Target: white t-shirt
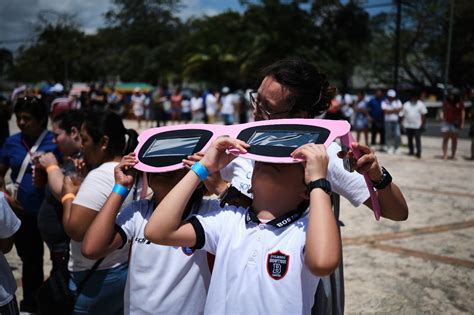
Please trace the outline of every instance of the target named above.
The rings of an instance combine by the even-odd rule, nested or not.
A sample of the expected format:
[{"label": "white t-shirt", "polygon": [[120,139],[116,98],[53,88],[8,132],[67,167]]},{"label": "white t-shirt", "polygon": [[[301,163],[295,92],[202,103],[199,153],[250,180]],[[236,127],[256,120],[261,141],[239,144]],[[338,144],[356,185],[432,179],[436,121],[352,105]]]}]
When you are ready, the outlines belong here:
[{"label": "white t-shirt", "polygon": [[422,116],[427,113],[427,109],[422,101],[417,100],[415,104],[409,101],[403,104],[403,108],[401,114],[404,118],[403,119],[403,127],[411,129],[419,129],[422,124]]},{"label": "white t-shirt", "polygon": [[[342,196],[350,201],[354,206],[358,206],[367,200],[370,196],[368,189],[363,176],[356,172],[349,172],[344,169],[343,162],[336,154],[342,149],[336,142],[332,142],[327,149],[329,160],[327,176],[327,180],[331,183],[332,191]],[[220,173],[222,178],[230,183],[244,194],[251,196],[247,191],[251,186],[251,179],[253,171],[254,161],[242,158],[236,158],[225,168]]]},{"label": "white t-shirt", "polygon": [[138,116],[142,116],[144,115],[145,105],[146,96],[144,94],[136,95],[134,93],[131,97],[132,106],[134,113],[134,115]]},{"label": "white t-shirt", "polygon": [[222,103],[221,114],[230,114],[230,115],[234,113],[234,100],[235,98],[233,94],[229,94],[222,97]]},{"label": "white t-shirt", "polygon": [[215,115],[217,110],[217,99],[213,94],[209,93],[206,97],[206,114],[209,115]]},{"label": "white t-shirt", "polygon": [[[383,100],[381,106],[382,110],[389,110],[400,109],[402,108],[402,104],[400,100],[396,99],[390,102],[388,99],[384,99],[386,100]],[[399,119],[399,113],[393,113],[389,114],[385,113],[384,115],[386,123],[387,122],[397,122]]]},{"label": "white t-shirt", "polygon": [[194,111],[201,110],[203,107],[203,101],[202,97],[192,97],[191,100],[191,110]]},{"label": "white t-shirt", "polygon": [[[197,247],[201,247],[205,250],[216,255],[213,271],[205,308],[205,314],[310,314],[314,301],[314,295],[319,279],[311,273],[304,263],[304,252],[308,216],[305,215],[289,224],[279,228],[273,225],[258,223],[251,219],[247,209],[239,207],[229,206],[221,208],[216,200],[207,200],[210,211],[196,216],[192,223],[196,231],[197,239]],[[199,233],[200,227],[203,233]]]},{"label": "white t-shirt", "polygon": [[186,99],[183,99],[181,102],[181,111],[182,113],[186,113],[190,112],[191,108],[191,104],[190,100]]},{"label": "white t-shirt", "polygon": [[146,240],[144,236],[144,229],[154,209],[153,201],[143,200],[130,203],[121,210],[116,220],[116,228],[125,243],[132,242],[128,276],[125,292],[125,314],[143,315],[160,314],[202,314],[210,281],[210,274],[206,252],[199,250],[194,252],[188,248],[157,245]]},{"label": "white t-shirt", "polygon": [[[0,307],[5,305],[11,301],[15,295],[16,288],[16,283],[10,267],[4,256],[3,252],[0,251]],[[21,223],[12,210],[6,200],[3,192],[0,192],[0,239],[4,239],[9,238],[19,230]]]},{"label": "white t-shirt", "polygon": [[[105,203],[111,192],[115,183],[114,174],[114,168],[119,162],[106,162],[90,172],[83,181],[75,199],[73,200],[73,204],[79,205],[99,212]],[[91,260],[84,257],[81,252],[81,246],[82,242],[77,242],[71,239],[70,246],[70,257],[68,266],[69,270],[74,272],[91,269],[96,260]],[[108,255],[97,268],[100,270],[114,268],[128,261],[129,246],[128,245],[120,250],[115,251]],[[132,194],[129,194],[124,202],[124,206],[132,200]]]}]

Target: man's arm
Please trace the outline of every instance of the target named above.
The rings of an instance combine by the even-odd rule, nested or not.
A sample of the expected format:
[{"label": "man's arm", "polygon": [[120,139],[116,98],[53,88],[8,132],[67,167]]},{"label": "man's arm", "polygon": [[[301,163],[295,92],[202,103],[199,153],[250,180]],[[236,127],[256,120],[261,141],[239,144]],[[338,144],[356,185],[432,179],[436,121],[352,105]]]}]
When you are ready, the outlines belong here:
[{"label": "man's arm", "polygon": [[[382,216],[389,219],[397,221],[402,221],[408,219],[408,207],[404,197],[398,186],[392,182],[385,188],[377,190],[377,194]],[[357,143],[353,143],[352,148],[360,150],[362,155],[356,162],[355,169],[360,173],[367,172],[371,180],[376,183],[382,179],[382,171],[374,152],[368,147]],[[373,207],[370,198],[363,203],[373,210]]]}]

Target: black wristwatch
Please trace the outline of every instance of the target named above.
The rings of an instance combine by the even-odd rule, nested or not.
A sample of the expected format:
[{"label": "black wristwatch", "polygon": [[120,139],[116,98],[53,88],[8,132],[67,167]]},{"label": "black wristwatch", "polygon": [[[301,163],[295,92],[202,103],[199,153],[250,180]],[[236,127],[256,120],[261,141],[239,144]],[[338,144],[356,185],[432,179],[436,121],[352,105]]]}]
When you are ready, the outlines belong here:
[{"label": "black wristwatch", "polygon": [[392,182],[392,178],[389,172],[383,167],[382,168],[382,179],[377,183],[373,182],[374,186],[377,190],[380,190],[385,188]]},{"label": "black wristwatch", "polygon": [[311,182],[307,185],[308,189],[308,193],[310,193],[313,189],[317,188],[321,188],[324,191],[329,195],[331,195],[332,191],[330,182],[326,179],[325,178],[321,178],[319,179]]}]

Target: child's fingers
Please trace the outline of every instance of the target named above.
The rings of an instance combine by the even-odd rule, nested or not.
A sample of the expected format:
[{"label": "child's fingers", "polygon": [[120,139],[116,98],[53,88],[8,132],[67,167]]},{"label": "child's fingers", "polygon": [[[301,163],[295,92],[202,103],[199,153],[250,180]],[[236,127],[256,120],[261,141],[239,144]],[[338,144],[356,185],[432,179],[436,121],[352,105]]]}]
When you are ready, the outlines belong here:
[{"label": "child's fingers", "polygon": [[199,161],[203,158],[204,154],[201,152],[199,152],[192,155],[189,155],[187,160],[191,161],[195,161],[195,162]]},{"label": "child's fingers", "polygon": [[193,164],[194,166],[195,161],[186,159],[183,159],[182,161],[185,166],[186,167],[190,167],[188,168],[192,167]]}]

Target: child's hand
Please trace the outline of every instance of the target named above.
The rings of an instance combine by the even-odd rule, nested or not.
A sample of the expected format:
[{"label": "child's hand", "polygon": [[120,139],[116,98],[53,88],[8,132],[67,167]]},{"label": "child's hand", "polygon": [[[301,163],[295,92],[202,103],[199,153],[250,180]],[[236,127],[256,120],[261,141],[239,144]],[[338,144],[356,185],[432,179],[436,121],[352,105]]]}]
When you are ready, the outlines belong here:
[{"label": "child's hand", "polygon": [[[374,151],[367,146],[355,142],[351,144],[351,149],[347,152],[342,151],[338,153],[338,158],[344,158],[348,154],[353,168],[353,169],[362,174],[367,172],[371,180],[376,183],[380,181],[382,177],[382,171],[374,152]],[[357,160],[354,156],[353,150],[358,150],[361,155]]]},{"label": "child's hand", "polygon": [[207,169],[209,173],[213,173],[223,168],[233,160],[236,156],[227,152],[228,149],[238,149],[242,153],[247,153],[246,149],[250,146],[242,141],[237,139],[226,136],[223,136],[216,139],[211,145],[200,162]]},{"label": "child's hand", "polygon": [[135,152],[132,152],[127,155],[123,157],[121,161],[114,169],[114,175],[116,183],[125,187],[131,189],[135,181],[136,171],[132,168],[138,163]]},{"label": "child's hand", "polygon": [[198,152],[194,154],[187,157],[187,159],[183,159],[183,163],[187,169],[190,169],[194,163],[198,162],[203,158],[204,154],[203,152]]},{"label": "child's hand", "polygon": [[300,158],[304,160],[303,164],[305,169],[305,183],[308,184],[312,181],[322,178],[326,178],[329,159],[324,145],[320,144],[305,144],[294,151],[290,154],[294,158]]}]

